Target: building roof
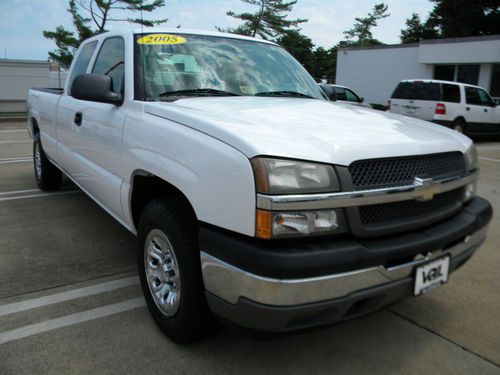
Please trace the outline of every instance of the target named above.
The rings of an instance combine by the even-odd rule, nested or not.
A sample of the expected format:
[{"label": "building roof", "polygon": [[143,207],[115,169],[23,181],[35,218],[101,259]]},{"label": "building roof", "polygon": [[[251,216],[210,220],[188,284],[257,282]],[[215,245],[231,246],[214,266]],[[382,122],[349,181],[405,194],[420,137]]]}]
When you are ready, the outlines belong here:
[{"label": "building roof", "polygon": [[500,40],[500,33],[495,35],[475,36],[467,37],[447,38],[433,39],[423,40],[419,42],[415,43],[410,43],[387,45],[362,46],[358,46],[339,48],[339,50],[364,50],[377,49],[400,48],[417,47],[421,45],[438,44],[459,43],[470,42],[485,41]]}]

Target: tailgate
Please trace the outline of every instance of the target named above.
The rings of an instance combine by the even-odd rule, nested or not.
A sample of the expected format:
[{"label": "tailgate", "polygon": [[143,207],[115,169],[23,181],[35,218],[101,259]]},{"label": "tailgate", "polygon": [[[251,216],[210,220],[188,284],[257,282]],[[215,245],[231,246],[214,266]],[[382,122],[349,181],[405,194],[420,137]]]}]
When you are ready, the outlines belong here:
[{"label": "tailgate", "polygon": [[434,118],[435,111],[436,101],[418,100],[392,99],[390,111],[394,113],[405,115],[418,118],[424,120],[430,121]]}]

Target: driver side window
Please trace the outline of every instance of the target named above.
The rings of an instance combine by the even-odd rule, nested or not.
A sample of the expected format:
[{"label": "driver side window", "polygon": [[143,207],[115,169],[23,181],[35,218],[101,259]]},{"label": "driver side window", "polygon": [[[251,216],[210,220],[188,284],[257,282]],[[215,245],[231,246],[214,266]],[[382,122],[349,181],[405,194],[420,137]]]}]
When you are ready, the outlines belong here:
[{"label": "driver side window", "polygon": [[93,68],[92,73],[109,75],[112,79],[113,85],[113,91],[117,92],[121,92],[123,86],[124,76],[124,40],[120,37],[111,37],[113,38],[106,39],[102,45]]}]

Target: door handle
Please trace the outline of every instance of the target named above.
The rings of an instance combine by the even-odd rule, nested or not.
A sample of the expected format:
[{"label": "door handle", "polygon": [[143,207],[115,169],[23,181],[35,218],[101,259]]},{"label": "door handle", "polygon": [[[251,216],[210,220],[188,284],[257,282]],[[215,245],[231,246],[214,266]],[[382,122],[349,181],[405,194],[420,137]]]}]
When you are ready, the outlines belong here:
[{"label": "door handle", "polygon": [[77,112],[74,117],[74,121],[75,125],[80,126],[81,126],[82,122],[82,118],[83,116],[81,112]]},{"label": "door handle", "polygon": [[469,111],[470,109],[470,107],[466,107],[466,110]]}]

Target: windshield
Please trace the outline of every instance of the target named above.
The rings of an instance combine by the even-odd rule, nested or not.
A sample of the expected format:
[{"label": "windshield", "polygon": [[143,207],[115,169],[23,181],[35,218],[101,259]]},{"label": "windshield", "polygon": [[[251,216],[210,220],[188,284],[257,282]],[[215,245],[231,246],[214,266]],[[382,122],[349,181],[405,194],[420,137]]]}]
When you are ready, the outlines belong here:
[{"label": "windshield", "polygon": [[318,99],[324,99],[322,92],[314,80],[300,64],[282,48],[271,44],[221,37],[181,34],[136,34],[135,44],[136,78],[135,82],[136,100],[172,100],[187,96],[216,96],[223,95],[308,97]]}]

